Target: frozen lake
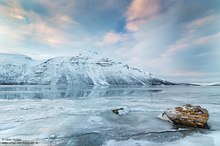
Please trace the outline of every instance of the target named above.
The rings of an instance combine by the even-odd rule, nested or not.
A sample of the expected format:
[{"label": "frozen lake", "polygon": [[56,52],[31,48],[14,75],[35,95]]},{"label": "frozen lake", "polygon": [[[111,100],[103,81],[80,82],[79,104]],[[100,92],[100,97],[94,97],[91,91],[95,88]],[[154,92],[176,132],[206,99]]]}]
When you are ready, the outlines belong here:
[{"label": "frozen lake", "polygon": [[[22,145],[35,145],[30,143],[32,142],[38,145],[77,146],[141,146],[208,146],[220,146],[220,87],[204,86],[183,86],[137,87],[84,87],[62,86],[0,86],[0,142],[8,141],[18,143],[22,141],[28,142]],[[184,105],[188,103],[201,106],[205,108],[209,111],[210,117],[208,123],[211,129],[198,129],[178,127],[170,123],[156,118],[160,113],[168,108]],[[123,116],[119,116],[112,113],[111,108],[127,107],[130,111],[128,115]]]}]

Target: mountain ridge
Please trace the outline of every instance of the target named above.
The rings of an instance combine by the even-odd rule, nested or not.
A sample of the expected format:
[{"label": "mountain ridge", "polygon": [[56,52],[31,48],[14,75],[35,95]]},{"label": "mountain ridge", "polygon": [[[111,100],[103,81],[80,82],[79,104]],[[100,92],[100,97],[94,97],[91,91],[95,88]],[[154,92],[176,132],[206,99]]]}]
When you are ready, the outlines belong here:
[{"label": "mountain ridge", "polygon": [[130,67],[129,65],[114,61],[108,58],[99,57],[98,53],[87,50],[82,50],[74,52],[74,56],[69,56],[55,57],[42,61],[34,60],[29,57],[24,55],[8,54],[0,54],[0,58],[4,59],[0,60],[0,68],[2,71],[0,74],[0,84],[22,84],[45,85],[106,85],[108,86],[113,85],[174,85],[176,84],[156,78],[148,73],[136,68]]}]

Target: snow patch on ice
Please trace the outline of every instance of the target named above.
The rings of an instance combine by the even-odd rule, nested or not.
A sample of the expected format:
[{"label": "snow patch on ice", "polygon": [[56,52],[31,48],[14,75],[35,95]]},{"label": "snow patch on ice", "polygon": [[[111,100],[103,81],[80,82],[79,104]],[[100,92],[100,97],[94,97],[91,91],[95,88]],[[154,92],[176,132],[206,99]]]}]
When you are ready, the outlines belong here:
[{"label": "snow patch on ice", "polygon": [[100,123],[102,120],[102,118],[98,116],[90,116],[88,120],[89,122],[96,123]]}]

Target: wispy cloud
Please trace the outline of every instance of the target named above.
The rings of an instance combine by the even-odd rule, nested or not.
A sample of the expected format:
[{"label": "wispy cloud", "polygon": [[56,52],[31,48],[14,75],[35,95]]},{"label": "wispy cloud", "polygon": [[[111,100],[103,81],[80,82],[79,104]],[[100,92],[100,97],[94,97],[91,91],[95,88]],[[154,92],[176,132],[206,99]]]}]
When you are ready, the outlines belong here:
[{"label": "wispy cloud", "polygon": [[195,40],[195,44],[201,45],[206,44],[210,42],[215,41],[219,42],[220,40],[220,32],[217,32],[217,33],[210,35],[198,38],[199,39]]},{"label": "wispy cloud", "polygon": [[72,19],[70,16],[66,15],[56,15],[54,19],[53,20],[54,23],[56,23],[56,22],[61,24],[63,25],[67,24],[65,25],[79,25],[79,23]]},{"label": "wispy cloud", "polygon": [[197,28],[208,24],[211,23],[217,19],[215,15],[210,15],[203,17],[195,20],[191,22],[187,25],[187,28],[190,29]]},{"label": "wispy cloud", "polygon": [[[78,25],[78,23],[70,17],[68,15],[60,14],[55,14],[49,16],[51,17],[46,17],[39,14],[34,11],[24,9],[19,1],[10,1],[5,5],[0,6],[0,12],[2,12],[0,16],[4,18],[5,17],[11,20],[3,22],[0,23],[1,29],[1,33],[4,34],[4,37],[14,41],[21,42],[22,44],[22,40],[29,38],[39,43],[46,44],[53,47],[57,47],[63,45],[65,45],[71,42],[69,37],[68,36],[69,32],[63,31],[60,26],[66,25],[70,25],[74,26]],[[55,5],[50,5],[48,4],[49,8]],[[22,22],[17,22],[18,20],[22,20]],[[16,27],[16,30],[11,28]]]},{"label": "wispy cloud", "polygon": [[193,49],[198,48],[195,46],[204,45],[212,41],[216,41],[220,40],[220,32],[217,32],[213,34],[203,35],[198,35],[199,33],[204,32],[203,28],[200,28],[200,27],[209,25],[215,22],[217,16],[215,15],[208,15],[210,16],[199,17],[201,18],[192,21],[188,23],[183,26],[185,30],[184,34],[180,35],[183,37],[178,38],[175,43],[171,44],[165,51],[165,52],[160,55],[163,57],[170,57],[181,51],[189,49]]},{"label": "wispy cloud", "polygon": [[33,38],[42,43],[45,43],[54,47],[68,43],[68,40],[65,36],[62,31],[57,29],[50,26],[46,23],[40,22],[41,23],[36,23],[26,26],[26,30],[33,34],[30,36],[34,36],[35,37]]},{"label": "wispy cloud", "polygon": [[142,26],[153,19],[158,12],[159,10],[159,5],[158,0],[133,0],[128,10],[126,16],[127,14],[127,22],[126,26],[125,26],[127,30],[132,31],[138,31],[140,28]]},{"label": "wispy cloud", "polygon": [[164,53],[161,54],[162,57],[170,57],[176,53],[177,53],[184,50],[189,49],[194,49],[198,48],[195,46],[204,45],[213,41],[220,41],[220,32],[218,32],[216,33],[211,35],[199,37],[195,38],[195,37],[191,35],[185,36],[185,37],[178,40],[173,44],[166,49]]},{"label": "wispy cloud", "polygon": [[21,20],[25,19],[25,11],[20,7],[22,6],[20,6],[18,1],[15,1],[9,0],[7,4],[8,5],[0,5],[0,12],[1,16],[7,19],[12,19],[10,18],[19,19],[23,19]]},{"label": "wispy cloud", "polygon": [[189,49],[191,49],[195,44],[194,40],[195,42],[194,34],[190,35],[189,33],[191,32],[188,33],[181,38],[180,38],[175,42],[169,46],[168,46],[164,52],[162,52],[160,56],[163,57],[171,57],[177,53],[184,50]]},{"label": "wispy cloud", "polygon": [[103,39],[103,44],[109,45],[110,44],[115,44],[119,42],[124,41],[127,39],[127,35],[122,33],[109,32],[106,34],[105,35]]}]

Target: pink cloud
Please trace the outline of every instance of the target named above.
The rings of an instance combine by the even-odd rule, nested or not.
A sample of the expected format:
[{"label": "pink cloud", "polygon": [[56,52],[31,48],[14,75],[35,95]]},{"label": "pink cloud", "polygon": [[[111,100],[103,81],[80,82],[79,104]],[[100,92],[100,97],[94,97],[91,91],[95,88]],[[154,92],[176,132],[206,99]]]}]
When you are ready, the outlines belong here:
[{"label": "pink cloud", "polygon": [[113,44],[126,40],[126,35],[121,33],[109,32],[104,36],[103,43],[104,44]]},{"label": "pink cloud", "polygon": [[78,23],[72,19],[72,18],[67,15],[57,15],[59,16],[55,16],[55,21],[56,19],[59,23],[64,24],[73,24],[77,25]]},{"label": "pink cloud", "polygon": [[[20,1],[15,1],[9,0],[8,5],[0,5],[0,18],[4,18],[9,21],[5,21],[1,23],[0,24],[0,34],[5,37],[3,38],[14,42],[14,43],[18,44],[23,40],[31,36],[31,40],[32,39],[37,42],[46,44],[53,47],[59,47],[59,46],[68,44],[71,42],[69,37],[69,33],[61,30],[64,25],[69,24],[72,26],[78,26],[79,24],[70,17],[63,13],[58,14],[60,15],[56,15],[56,13],[48,18],[46,21],[44,17],[43,17],[36,13],[32,11],[27,11],[23,8],[19,2]],[[45,2],[45,6],[46,5],[52,9],[49,10],[55,11],[58,6],[57,3],[53,4],[52,4]],[[31,22],[27,23],[17,23],[17,21],[24,20],[28,18],[31,18]],[[16,24],[16,28],[15,30],[13,24]],[[53,25],[50,24],[55,24]]]},{"label": "pink cloud", "polygon": [[142,25],[146,24],[147,23],[153,19],[155,17],[159,10],[159,4],[157,0],[133,0],[127,12],[127,20],[126,29],[130,31],[138,31]]},{"label": "pink cloud", "polygon": [[8,6],[0,5],[0,17],[1,15],[7,18],[8,19],[14,19],[21,20],[25,19],[25,12],[21,7],[18,1],[11,1],[9,0]]},{"label": "pink cloud", "polygon": [[52,27],[46,23],[42,22],[38,22],[40,23],[29,24],[31,25],[26,26],[26,30],[28,30],[32,35],[33,33],[34,38],[39,41],[43,43],[48,44],[51,46],[56,47],[62,45],[69,43],[68,42],[67,38],[66,38],[64,33],[60,30]]}]

